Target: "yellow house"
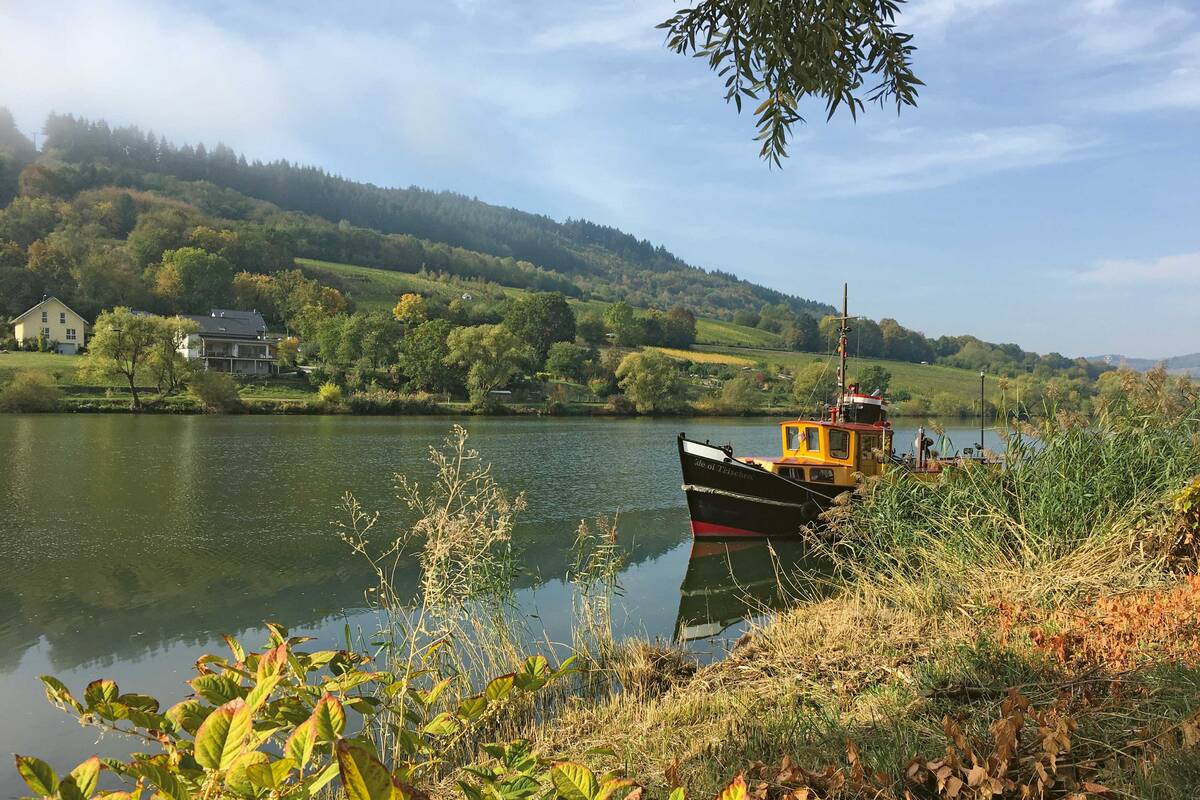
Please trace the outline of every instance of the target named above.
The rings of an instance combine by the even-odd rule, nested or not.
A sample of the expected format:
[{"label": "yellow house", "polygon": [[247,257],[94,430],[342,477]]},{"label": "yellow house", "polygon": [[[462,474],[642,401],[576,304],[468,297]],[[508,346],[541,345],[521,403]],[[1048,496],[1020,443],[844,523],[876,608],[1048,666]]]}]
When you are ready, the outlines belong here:
[{"label": "yellow house", "polygon": [[23,347],[30,347],[36,343],[40,334],[48,346],[52,346],[59,353],[74,354],[84,345],[90,324],[56,297],[46,297],[39,303],[12,320],[14,336]]}]

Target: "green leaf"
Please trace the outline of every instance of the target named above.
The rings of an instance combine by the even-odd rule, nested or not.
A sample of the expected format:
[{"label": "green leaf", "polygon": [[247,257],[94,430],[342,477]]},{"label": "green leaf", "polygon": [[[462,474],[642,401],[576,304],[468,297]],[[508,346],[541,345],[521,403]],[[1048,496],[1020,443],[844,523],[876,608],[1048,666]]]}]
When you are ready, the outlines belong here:
[{"label": "green leaf", "polygon": [[185,731],[194,736],[213,709],[193,699],[189,699],[176,704],[165,712],[166,718],[176,725],[176,727]]},{"label": "green leaf", "polygon": [[611,778],[606,780],[602,783],[598,794],[596,800],[608,800],[617,790],[635,785],[633,780],[625,779]]},{"label": "green leaf", "polygon": [[226,674],[206,674],[195,677],[189,681],[195,692],[212,704],[219,706],[229,702],[243,695],[243,691],[237,682]]},{"label": "green leaf", "polygon": [[253,766],[267,763],[269,759],[265,753],[258,751],[249,751],[239,756],[227,772],[225,778],[225,786],[237,794],[248,797],[252,797],[257,793],[254,784],[250,781],[248,770]]},{"label": "green leaf", "polygon": [[437,683],[428,691],[416,690],[414,694],[417,700],[423,705],[427,707],[432,706],[451,682],[452,678],[445,678]]},{"label": "green leaf", "polygon": [[352,744],[345,740],[338,740],[336,747],[336,756],[343,787],[349,800],[393,800],[393,783],[391,773],[368,748],[359,744]]},{"label": "green leaf", "polygon": [[68,706],[78,712],[83,712],[83,706],[73,696],[67,687],[59,680],[52,676],[40,676],[39,679],[44,685],[47,699],[51,704]]},{"label": "green leaf", "polygon": [[264,789],[276,790],[283,786],[289,774],[295,765],[290,759],[285,758],[274,762],[267,762],[252,764],[246,767],[246,775],[251,784]]},{"label": "green leaf", "polygon": [[354,670],[345,673],[334,679],[327,681],[323,688],[329,692],[343,692],[365,683],[377,680],[387,673],[379,672],[363,672]]},{"label": "green leaf", "polygon": [[493,678],[487,685],[485,691],[485,695],[488,700],[495,701],[503,699],[509,695],[514,685],[515,674],[511,673]]},{"label": "green leaf", "polygon": [[159,711],[160,705],[157,699],[147,695],[132,693],[127,693],[119,696],[116,701],[128,707],[142,711],[148,714],[153,714]]},{"label": "green leaf", "polygon": [[595,776],[590,769],[583,765],[570,762],[561,762],[553,765],[550,771],[550,778],[559,795],[566,800],[596,800],[599,790],[599,785]]},{"label": "green leaf", "polygon": [[151,762],[140,761],[132,765],[132,771],[157,787],[163,796],[172,800],[191,800],[190,792],[174,773],[162,766]]},{"label": "green leaf", "polygon": [[311,796],[325,786],[339,774],[339,765],[337,761],[333,761],[326,766],[321,772],[302,781],[298,786],[299,796]]},{"label": "green leaf", "polygon": [[236,662],[243,663],[246,657],[245,651],[241,644],[233,636],[223,633],[222,638],[229,648]]},{"label": "green leaf", "polygon": [[339,700],[330,694],[326,694],[320,699],[315,708],[312,717],[313,718],[318,742],[331,742],[337,739],[344,729],[346,720],[344,710]]},{"label": "green leaf", "polygon": [[53,769],[45,762],[35,757],[15,755],[16,768],[30,790],[39,796],[48,797],[54,795],[58,787],[58,779]]},{"label": "green leaf", "polygon": [[85,689],[84,698],[89,707],[116,701],[120,694],[118,686],[114,681],[106,679],[99,679],[89,683]]},{"label": "green leaf", "polygon": [[672,790],[667,800],[686,800],[686,795],[683,787],[677,787]]},{"label": "green leaf", "polygon": [[468,720],[473,720],[483,715],[486,711],[489,704],[487,699],[482,695],[477,695],[465,699],[461,701],[458,707],[458,714],[462,717]]},{"label": "green leaf", "polygon": [[547,660],[541,655],[528,657],[522,667],[514,676],[516,686],[523,691],[533,691],[542,687],[549,678],[549,669]]},{"label": "green leaf", "polygon": [[56,800],[86,800],[86,799],[74,779],[68,776],[61,780],[55,795]]},{"label": "green leaf", "polygon": [[458,732],[460,728],[459,724],[454,715],[448,712],[443,712],[439,714],[427,725],[423,729],[424,733],[437,736],[442,736],[451,735]]},{"label": "green leaf", "polygon": [[301,769],[305,767],[311,757],[316,740],[316,724],[315,719],[311,718],[296,727],[284,745],[284,753],[289,758]]},{"label": "green leaf", "polygon": [[103,766],[98,756],[94,756],[81,763],[71,771],[70,775],[84,798],[90,797],[95,792],[99,774]]},{"label": "green leaf", "polygon": [[196,735],[195,748],[195,760],[208,769],[227,770],[241,753],[251,729],[252,711],[240,697],[221,706],[212,712],[201,726]]},{"label": "green leaf", "polygon": [[257,711],[267,700],[270,694],[279,683],[282,677],[277,673],[272,673],[260,678],[255,686],[247,695],[245,701],[247,706],[253,711]]}]

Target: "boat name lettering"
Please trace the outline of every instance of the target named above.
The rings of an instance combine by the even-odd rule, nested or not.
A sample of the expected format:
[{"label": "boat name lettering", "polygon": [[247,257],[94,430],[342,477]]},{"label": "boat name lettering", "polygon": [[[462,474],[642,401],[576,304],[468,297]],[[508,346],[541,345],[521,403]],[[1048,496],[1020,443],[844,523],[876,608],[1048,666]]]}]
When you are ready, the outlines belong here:
[{"label": "boat name lettering", "polygon": [[709,470],[722,475],[732,476],[741,480],[751,480],[751,476],[745,474],[740,471],[723,464],[711,461],[701,458],[696,458],[693,463],[697,467],[701,469]]}]

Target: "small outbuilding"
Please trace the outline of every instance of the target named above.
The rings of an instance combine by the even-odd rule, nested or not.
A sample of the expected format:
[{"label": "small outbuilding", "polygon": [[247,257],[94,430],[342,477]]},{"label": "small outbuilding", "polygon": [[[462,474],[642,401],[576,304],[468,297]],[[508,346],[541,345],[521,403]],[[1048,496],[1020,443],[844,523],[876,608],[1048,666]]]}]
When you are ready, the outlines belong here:
[{"label": "small outbuilding", "polygon": [[47,296],[39,303],[12,320],[14,337],[22,347],[28,348],[37,343],[40,338],[45,348],[66,354],[76,354],[85,345],[91,325],[81,316],[56,297]]}]

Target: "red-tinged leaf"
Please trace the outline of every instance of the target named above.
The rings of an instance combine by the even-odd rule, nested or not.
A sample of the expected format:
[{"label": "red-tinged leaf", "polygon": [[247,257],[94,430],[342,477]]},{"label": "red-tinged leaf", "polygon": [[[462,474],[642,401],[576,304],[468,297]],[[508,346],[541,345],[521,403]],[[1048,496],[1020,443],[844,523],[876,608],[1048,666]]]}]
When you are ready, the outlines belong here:
[{"label": "red-tinged leaf", "polygon": [[241,753],[251,730],[252,714],[250,709],[240,697],[223,705],[212,712],[201,726],[196,735],[195,748],[195,757],[197,762],[208,769],[227,770]]},{"label": "red-tinged leaf", "polygon": [[345,740],[338,740],[336,747],[336,756],[343,787],[349,800],[393,800],[393,783],[391,774],[373,753],[363,745],[351,743]]},{"label": "red-tinged leaf", "polygon": [[1114,791],[1105,785],[1084,781],[1082,784],[1083,788],[1088,792],[1103,795],[1110,794]]},{"label": "red-tinged leaf", "polygon": [[311,718],[296,727],[285,743],[284,750],[285,755],[293,761],[299,768],[304,768],[311,757],[317,739],[315,719]]},{"label": "red-tinged leaf", "polygon": [[257,665],[257,675],[260,682],[266,677],[280,674],[288,661],[288,644],[284,642],[260,655]]},{"label": "red-tinged leaf", "polygon": [[336,740],[341,734],[344,729],[346,720],[344,710],[340,701],[332,695],[326,694],[320,699],[312,715],[318,742],[331,742]]},{"label": "red-tinged leaf", "polygon": [[45,762],[35,757],[15,755],[16,768],[27,786],[38,796],[46,797],[54,795],[57,790],[59,782],[54,770]]},{"label": "red-tinged leaf", "polygon": [[595,775],[589,768],[581,764],[570,762],[560,762],[553,765],[550,771],[550,778],[559,796],[567,800],[596,800],[599,790],[599,784]]},{"label": "red-tinged leaf", "polygon": [[634,786],[634,781],[627,779],[610,778],[602,782],[596,800],[608,800],[616,792],[621,789]]}]

